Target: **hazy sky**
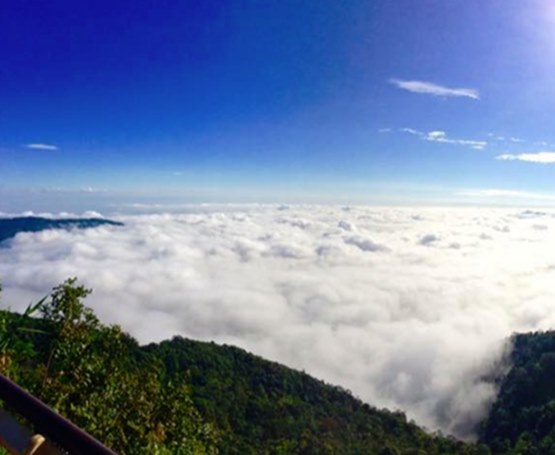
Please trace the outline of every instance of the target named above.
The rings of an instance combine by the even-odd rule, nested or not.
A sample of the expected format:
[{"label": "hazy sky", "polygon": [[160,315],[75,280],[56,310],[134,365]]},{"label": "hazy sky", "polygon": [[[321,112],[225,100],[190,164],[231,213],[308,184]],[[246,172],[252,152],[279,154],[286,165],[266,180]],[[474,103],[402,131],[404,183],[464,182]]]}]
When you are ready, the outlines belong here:
[{"label": "hazy sky", "polygon": [[495,0],[253,1],[34,1],[3,1],[0,27],[0,210],[95,208],[112,204],[155,200],[198,201],[273,201],[399,203],[554,203],[555,119],[555,5],[549,0]]}]

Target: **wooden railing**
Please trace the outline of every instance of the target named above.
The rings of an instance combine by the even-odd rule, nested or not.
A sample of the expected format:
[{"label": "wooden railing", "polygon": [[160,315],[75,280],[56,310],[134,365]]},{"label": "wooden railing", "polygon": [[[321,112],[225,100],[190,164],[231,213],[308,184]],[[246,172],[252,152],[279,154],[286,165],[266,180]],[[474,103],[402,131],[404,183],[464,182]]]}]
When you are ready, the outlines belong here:
[{"label": "wooden railing", "polygon": [[[71,422],[63,417],[0,373],[0,398],[10,411],[0,410],[0,444],[10,453],[16,455],[59,455],[66,453],[73,455],[115,455],[115,453]],[[35,431],[30,430],[12,417],[11,412],[17,413],[32,425]]]}]

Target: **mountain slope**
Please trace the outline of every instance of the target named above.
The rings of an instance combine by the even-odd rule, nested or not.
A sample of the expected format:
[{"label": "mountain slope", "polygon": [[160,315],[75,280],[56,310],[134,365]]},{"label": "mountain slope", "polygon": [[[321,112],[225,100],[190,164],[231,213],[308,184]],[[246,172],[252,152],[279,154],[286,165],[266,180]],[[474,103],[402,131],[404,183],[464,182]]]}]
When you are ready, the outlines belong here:
[{"label": "mountain slope", "polygon": [[488,444],[494,453],[555,454],[555,331],[514,335],[513,340],[513,349],[511,355],[512,367],[501,383],[500,392],[481,430],[481,441]]},{"label": "mountain slope", "polygon": [[177,337],[172,340],[146,346],[144,350],[164,362],[166,371],[171,374],[188,372],[192,388],[192,399],[203,417],[223,430],[222,453],[437,453],[474,453],[471,447],[449,438],[430,435],[414,424],[407,421],[403,413],[377,409],[363,403],[341,388],[326,384],[306,374],[266,360],[235,347],[195,341]]}]

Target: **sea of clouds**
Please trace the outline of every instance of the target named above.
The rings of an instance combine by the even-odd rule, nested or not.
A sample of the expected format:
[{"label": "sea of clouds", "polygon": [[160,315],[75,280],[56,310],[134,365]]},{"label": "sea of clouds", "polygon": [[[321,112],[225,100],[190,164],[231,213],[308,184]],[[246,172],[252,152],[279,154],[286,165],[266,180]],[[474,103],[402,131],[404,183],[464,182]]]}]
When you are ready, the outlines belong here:
[{"label": "sea of clouds", "polygon": [[105,226],[93,229],[20,234],[0,247],[0,281],[4,287],[1,304],[18,310],[47,293],[51,287],[74,275],[95,292],[86,300],[104,322],[117,323],[144,343],[178,335],[233,344],[351,390],[356,396],[376,406],[403,410],[419,424],[467,438],[472,436],[474,426],[484,416],[496,392],[491,377],[506,368],[507,338],[515,331],[555,328],[555,212],[514,209],[458,208],[382,208],[310,206],[234,206],[224,210],[201,207],[180,213],[117,216],[125,227]]}]

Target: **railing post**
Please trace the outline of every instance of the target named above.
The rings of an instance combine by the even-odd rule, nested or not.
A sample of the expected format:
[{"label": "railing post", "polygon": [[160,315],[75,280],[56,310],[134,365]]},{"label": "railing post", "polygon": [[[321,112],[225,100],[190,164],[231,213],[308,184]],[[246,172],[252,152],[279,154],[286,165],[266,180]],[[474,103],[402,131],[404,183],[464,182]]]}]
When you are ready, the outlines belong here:
[{"label": "railing post", "polygon": [[[60,415],[6,377],[0,373],[0,398],[8,406],[27,420],[42,434],[72,455],[115,455],[115,453],[106,447],[97,440]],[[31,447],[25,446],[22,452],[13,452],[25,454]],[[42,452],[27,452],[31,454],[42,455]],[[27,435],[27,444],[31,440]]]}]

